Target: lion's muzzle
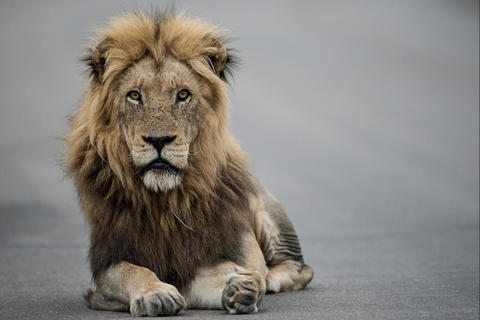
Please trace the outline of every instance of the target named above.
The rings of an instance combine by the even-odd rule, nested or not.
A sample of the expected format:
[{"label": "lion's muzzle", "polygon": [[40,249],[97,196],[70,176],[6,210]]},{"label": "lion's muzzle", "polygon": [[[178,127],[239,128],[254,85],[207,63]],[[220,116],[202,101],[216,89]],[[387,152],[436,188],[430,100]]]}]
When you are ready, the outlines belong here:
[{"label": "lion's muzzle", "polygon": [[157,152],[158,156],[145,165],[144,170],[156,169],[163,170],[161,169],[167,170],[174,174],[178,174],[187,166],[188,150],[188,145],[184,144],[176,144],[174,143],[177,137],[176,134],[172,136],[150,137],[141,136],[143,140],[153,147]]},{"label": "lion's muzzle", "polygon": [[132,156],[137,166],[141,168],[141,174],[144,184],[150,189],[154,191],[166,191],[174,188],[180,183],[182,174],[187,167],[189,150],[189,146],[182,137],[178,138],[175,134],[170,136],[161,136],[157,137],[147,136],[141,136],[141,139],[147,143],[143,145],[137,144],[132,149]]}]

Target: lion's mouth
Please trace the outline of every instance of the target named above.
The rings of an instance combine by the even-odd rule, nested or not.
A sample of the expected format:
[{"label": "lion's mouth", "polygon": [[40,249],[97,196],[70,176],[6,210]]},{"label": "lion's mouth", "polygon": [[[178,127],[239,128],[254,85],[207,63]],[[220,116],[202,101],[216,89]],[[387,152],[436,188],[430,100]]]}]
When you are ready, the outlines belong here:
[{"label": "lion's mouth", "polygon": [[164,171],[165,170],[172,174],[176,175],[181,174],[182,170],[174,166],[168,162],[164,160],[159,158],[154,160],[145,166],[142,170],[142,174],[144,174],[149,171],[152,170],[160,170]]}]

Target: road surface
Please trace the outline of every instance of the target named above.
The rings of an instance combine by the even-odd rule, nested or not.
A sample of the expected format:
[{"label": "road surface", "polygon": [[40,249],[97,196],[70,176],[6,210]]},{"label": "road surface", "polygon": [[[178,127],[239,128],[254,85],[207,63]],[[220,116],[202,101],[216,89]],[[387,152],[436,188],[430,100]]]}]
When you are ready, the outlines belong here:
[{"label": "road surface", "polygon": [[[267,295],[258,314],[240,317],[244,319],[479,319],[479,32],[478,1],[192,1],[176,1],[176,7],[224,26],[234,35],[232,45],[243,60],[231,89],[233,132],[250,156],[253,170],[285,206],[299,234],[306,260],[316,270],[314,281],[302,292]],[[66,130],[67,118],[77,107],[83,88],[85,67],[78,61],[93,27],[101,25],[107,18],[128,9],[153,7],[149,1],[1,1],[0,9],[0,319],[108,319],[130,317],[126,314],[87,310],[80,295],[91,285],[87,261],[88,233],[71,181],[64,178],[59,164],[64,147],[60,138]],[[191,310],[181,313],[184,319],[228,318],[224,312]]]}]

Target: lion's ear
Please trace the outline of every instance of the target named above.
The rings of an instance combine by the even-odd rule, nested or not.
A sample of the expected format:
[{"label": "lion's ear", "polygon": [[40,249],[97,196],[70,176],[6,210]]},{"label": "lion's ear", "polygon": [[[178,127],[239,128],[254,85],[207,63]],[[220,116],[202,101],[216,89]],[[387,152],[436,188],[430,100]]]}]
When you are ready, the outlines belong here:
[{"label": "lion's ear", "polygon": [[228,82],[228,80],[232,78],[234,71],[238,62],[236,61],[238,60],[233,53],[231,49],[226,48],[222,42],[222,41],[214,39],[214,46],[215,50],[213,50],[207,55],[207,59],[210,67],[223,81]]},{"label": "lion's ear", "polygon": [[98,80],[102,77],[105,70],[106,59],[108,51],[111,47],[113,41],[110,39],[103,39],[91,48],[89,53],[87,55],[84,60],[87,64],[90,70],[91,75]]}]

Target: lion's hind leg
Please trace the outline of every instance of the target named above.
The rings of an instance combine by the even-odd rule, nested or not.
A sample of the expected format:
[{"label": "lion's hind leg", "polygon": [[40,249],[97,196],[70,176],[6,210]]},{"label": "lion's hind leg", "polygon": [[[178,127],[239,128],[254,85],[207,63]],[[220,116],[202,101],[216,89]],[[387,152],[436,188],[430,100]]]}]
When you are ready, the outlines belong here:
[{"label": "lion's hind leg", "polygon": [[282,291],[294,291],[303,289],[312,279],[314,273],[312,268],[305,263],[302,255],[299,241],[295,233],[282,233],[280,228],[280,233],[275,235],[270,240],[270,244],[274,248],[271,250],[273,253],[268,262],[268,274],[266,279],[267,287],[267,292],[274,293]]},{"label": "lion's hind leg", "polygon": [[268,268],[268,274],[266,278],[267,292],[274,293],[284,291],[290,291],[303,289],[312,279],[314,274],[313,269],[304,262],[299,241],[293,225],[281,205],[263,186],[258,199],[254,199],[251,203],[252,209],[255,213],[255,233],[265,258]]},{"label": "lion's hind leg", "polygon": [[292,261],[285,261],[287,262],[271,266],[270,266],[266,281],[267,285],[267,293],[276,293],[282,291],[294,291],[303,289],[312,279],[314,273],[312,268],[305,264],[301,265]]}]

